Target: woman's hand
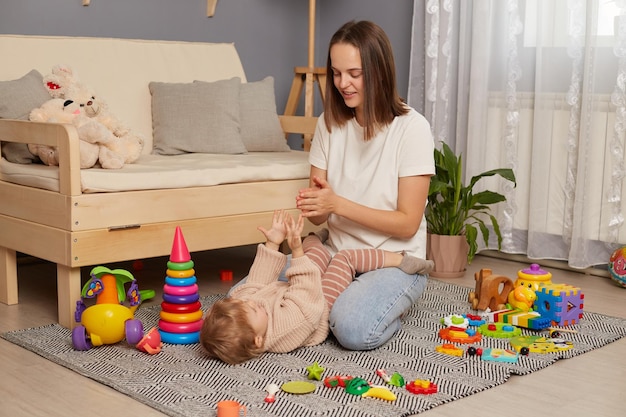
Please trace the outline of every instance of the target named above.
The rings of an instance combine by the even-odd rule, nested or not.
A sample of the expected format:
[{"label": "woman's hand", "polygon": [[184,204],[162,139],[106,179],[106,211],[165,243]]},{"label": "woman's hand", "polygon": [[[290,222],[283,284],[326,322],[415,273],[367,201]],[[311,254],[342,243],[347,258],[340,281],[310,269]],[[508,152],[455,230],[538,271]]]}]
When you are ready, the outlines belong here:
[{"label": "woman's hand", "polygon": [[334,192],[326,180],[317,176],[313,176],[312,179],[314,186],[312,187],[300,190],[296,199],[296,207],[301,210],[303,216],[309,218],[316,217],[323,217],[324,221],[330,214],[334,212],[339,198]]}]

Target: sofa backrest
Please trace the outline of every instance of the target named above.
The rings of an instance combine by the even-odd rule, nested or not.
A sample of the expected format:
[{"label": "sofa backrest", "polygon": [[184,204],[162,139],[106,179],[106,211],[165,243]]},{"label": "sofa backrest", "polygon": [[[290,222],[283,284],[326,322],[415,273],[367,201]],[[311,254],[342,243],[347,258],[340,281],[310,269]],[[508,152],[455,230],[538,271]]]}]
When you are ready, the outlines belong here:
[{"label": "sofa backrest", "polygon": [[146,140],[143,153],[151,153],[152,146],[151,97],[148,86],[149,82],[187,83],[195,80],[212,81],[240,76],[242,83],[246,81],[244,70],[233,43],[212,43],[100,38],[16,35],[0,35],[0,80],[19,79],[34,68],[44,76],[50,73],[54,66],[60,64],[70,66],[81,81],[90,86],[107,102],[111,112],[135,132],[142,135]]}]

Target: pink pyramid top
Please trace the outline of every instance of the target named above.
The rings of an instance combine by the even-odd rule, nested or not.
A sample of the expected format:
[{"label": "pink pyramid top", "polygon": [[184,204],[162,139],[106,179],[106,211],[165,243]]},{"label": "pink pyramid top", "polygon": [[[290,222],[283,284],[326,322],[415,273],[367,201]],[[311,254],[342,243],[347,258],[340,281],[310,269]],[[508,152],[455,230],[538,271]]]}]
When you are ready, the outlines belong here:
[{"label": "pink pyramid top", "polygon": [[180,263],[191,261],[191,257],[184,239],[181,228],[177,225],[176,229],[172,248],[170,257],[170,261]]}]

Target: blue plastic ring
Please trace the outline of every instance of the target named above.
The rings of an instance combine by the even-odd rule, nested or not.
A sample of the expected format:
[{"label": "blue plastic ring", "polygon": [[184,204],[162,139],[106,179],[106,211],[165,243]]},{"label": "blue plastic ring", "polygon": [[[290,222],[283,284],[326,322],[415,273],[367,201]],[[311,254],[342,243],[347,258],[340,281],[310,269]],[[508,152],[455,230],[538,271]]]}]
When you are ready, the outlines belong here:
[{"label": "blue plastic ring", "polygon": [[165,283],[169,285],[176,286],[189,286],[194,284],[198,281],[195,275],[194,276],[187,278],[179,278],[165,277]]},{"label": "blue plastic ring", "polygon": [[200,332],[181,333],[179,334],[159,330],[161,337],[161,341],[165,343],[176,344],[190,344],[199,342]]}]

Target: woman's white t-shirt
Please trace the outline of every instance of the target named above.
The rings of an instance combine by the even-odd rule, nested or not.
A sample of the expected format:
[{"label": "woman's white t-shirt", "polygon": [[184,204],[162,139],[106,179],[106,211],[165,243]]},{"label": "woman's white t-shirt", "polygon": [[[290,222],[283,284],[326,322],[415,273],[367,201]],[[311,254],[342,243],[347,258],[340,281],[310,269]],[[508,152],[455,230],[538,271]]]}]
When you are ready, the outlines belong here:
[{"label": "woman's white t-shirt", "polygon": [[[323,115],[319,117],[309,156],[309,162],[314,166],[327,172],[327,181],[336,194],[359,204],[372,208],[384,210],[396,210],[398,197],[398,181],[400,177],[435,174],[434,157],[434,144],[429,124],[423,116],[411,108],[406,115],[395,117],[392,122],[368,142],[363,139],[364,129],[353,119],[341,127],[334,127],[330,133],[326,128]],[[334,252],[343,249],[366,248],[376,248],[396,252],[404,250],[415,257],[426,258],[426,222],[423,217],[418,231],[412,238],[406,239],[395,238],[364,227],[343,217],[331,214],[328,219],[330,235],[326,245]]]}]

